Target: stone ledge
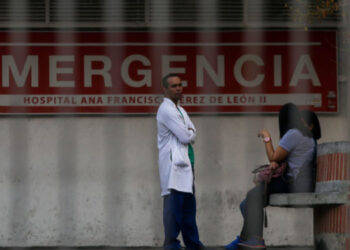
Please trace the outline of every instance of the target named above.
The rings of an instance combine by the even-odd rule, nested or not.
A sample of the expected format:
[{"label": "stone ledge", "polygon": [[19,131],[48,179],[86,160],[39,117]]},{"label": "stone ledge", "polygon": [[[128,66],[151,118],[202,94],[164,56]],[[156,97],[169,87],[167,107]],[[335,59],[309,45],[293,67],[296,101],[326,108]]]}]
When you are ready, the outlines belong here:
[{"label": "stone ledge", "polygon": [[288,193],[274,194],[270,195],[270,199],[269,204],[270,206],[291,207],[310,207],[324,205],[337,205],[346,204],[348,197],[348,193],[344,192],[329,192],[327,193]]},{"label": "stone ledge", "polygon": [[350,152],[350,142],[348,141],[339,141],[335,142],[330,142],[319,144],[317,150],[317,156],[325,155],[329,154],[340,153],[346,153]]}]

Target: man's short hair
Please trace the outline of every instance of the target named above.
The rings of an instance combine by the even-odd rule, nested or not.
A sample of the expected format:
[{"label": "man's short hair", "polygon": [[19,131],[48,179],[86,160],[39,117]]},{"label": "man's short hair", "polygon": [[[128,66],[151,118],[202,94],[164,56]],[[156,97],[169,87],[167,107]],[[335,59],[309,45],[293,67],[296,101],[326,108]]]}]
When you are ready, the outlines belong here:
[{"label": "man's short hair", "polygon": [[163,88],[167,89],[168,87],[168,78],[173,77],[179,77],[179,75],[175,73],[170,73],[166,75],[162,78],[162,84]]}]

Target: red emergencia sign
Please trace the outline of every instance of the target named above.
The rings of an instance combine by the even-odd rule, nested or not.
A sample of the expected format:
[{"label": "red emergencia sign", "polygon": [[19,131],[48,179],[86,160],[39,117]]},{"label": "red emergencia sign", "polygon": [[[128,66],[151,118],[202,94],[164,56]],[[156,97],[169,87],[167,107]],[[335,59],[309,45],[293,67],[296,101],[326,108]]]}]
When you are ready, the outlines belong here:
[{"label": "red emergencia sign", "polygon": [[292,102],[303,108],[308,108],[318,112],[337,112],[338,108],[336,34],[332,31],[250,31],[246,32],[0,32],[1,75],[0,94],[0,114],[87,114],[154,114],[162,100],[161,78],[168,73],[177,73],[181,76],[184,86],[183,106],[191,113],[246,113],[277,112],[283,103]]}]

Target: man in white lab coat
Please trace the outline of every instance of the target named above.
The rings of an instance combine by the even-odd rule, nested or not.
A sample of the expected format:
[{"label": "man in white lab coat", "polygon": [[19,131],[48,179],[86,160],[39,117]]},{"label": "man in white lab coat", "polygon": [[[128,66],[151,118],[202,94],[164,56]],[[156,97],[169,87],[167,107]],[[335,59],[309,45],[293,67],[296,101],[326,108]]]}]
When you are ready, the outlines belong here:
[{"label": "man in white lab coat", "polygon": [[157,112],[157,119],[159,159],[159,170],[161,186],[161,194],[163,197],[163,220],[165,237],[164,244],[164,249],[168,250],[173,249],[181,249],[180,242],[177,238],[181,230],[184,243],[187,249],[204,249],[203,245],[200,241],[196,221],[196,202],[194,194],[194,153],[192,145],[194,143],[196,135],[196,130],[187,113],[179,104],[182,94],[182,83],[180,77],[175,74],[168,74],[163,78],[162,83],[165,97]]}]

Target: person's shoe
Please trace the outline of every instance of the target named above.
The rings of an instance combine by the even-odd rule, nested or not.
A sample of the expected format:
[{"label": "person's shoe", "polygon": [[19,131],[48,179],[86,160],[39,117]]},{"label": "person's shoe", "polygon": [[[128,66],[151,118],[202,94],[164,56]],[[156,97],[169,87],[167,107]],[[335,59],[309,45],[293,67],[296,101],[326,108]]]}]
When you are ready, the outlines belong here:
[{"label": "person's shoe", "polygon": [[265,242],[264,242],[263,238],[256,237],[252,237],[254,238],[251,238],[246,241],[241,240],[238,244],[238,248],[236,249],[243,250],[252,250],[256,249],[261,250],[266,250]]},{"label": "person's shoe", "polygon": [[234,240],[223,248],[227,249],[225,250],[236,250],[238,249],[237,244],[238,246],[238,242],[239,244],[241,240],[240,241],[240,236],[237,236],[235,240]]}]

